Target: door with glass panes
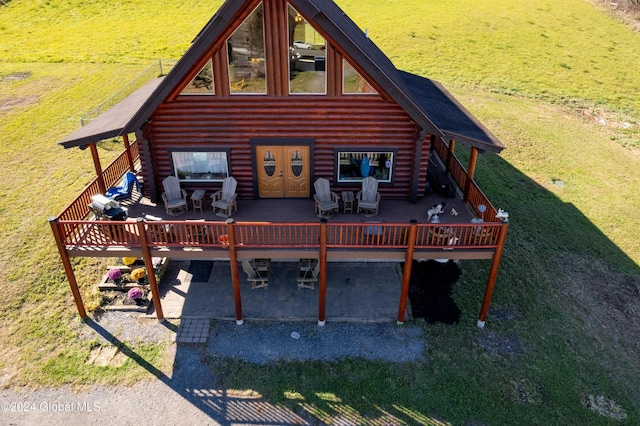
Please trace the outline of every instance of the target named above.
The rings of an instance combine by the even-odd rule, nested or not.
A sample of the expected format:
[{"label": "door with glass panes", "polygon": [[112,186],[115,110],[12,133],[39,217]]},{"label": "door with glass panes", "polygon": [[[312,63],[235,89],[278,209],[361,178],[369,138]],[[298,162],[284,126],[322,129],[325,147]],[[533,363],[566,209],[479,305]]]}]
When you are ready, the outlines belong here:
[{"label": "door with glass panes", "polygon": [[258,194],[262,198],[310,197],[309,146],[275,146],[256,146],[256,162],[258,181]]}]

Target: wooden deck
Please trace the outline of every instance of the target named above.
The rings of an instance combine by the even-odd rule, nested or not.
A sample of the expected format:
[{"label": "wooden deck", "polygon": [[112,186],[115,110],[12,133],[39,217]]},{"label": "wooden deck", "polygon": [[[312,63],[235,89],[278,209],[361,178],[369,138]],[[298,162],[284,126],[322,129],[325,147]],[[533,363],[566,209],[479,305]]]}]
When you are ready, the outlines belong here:
[{"label": "wooden deck", "polygon": [[[231,216],[236,222],[303,223],[301,222],[317,222],[321,219],[314,212],[314,201],[309,199],[258,199],[256,200],[238,200],[238,211]],[[430,195],[420,200],[416,203],[400,200],[381,200],[378,216],[369,217],[355,213],[343,213],[343,205],[341,200],[339,214],[328,217],[329,222],[342,223],[365,223],[369,222],[398,223],[406,224],[413,219],[420,223],[427,223],[427,210],[436,204],[442,202],[443,198],[437,195]],[[209,196],[214,191],[208,191],[203,202],[203,212],[195,212],[188,196],[189,211],[176,217],[166,214],[162,202],[157,204],[146,198],[142,198],[135,192],[132,200],[124,201],[122,205],[127,207],[129,218],[143,217],[147,215],[171,221],[195,220],[218,221],[223,222],[227,219],[213,213]],[[442,223],[470,223],[475,216],[463,201],[459,199],[445,199],[445,214],[441,215],[440,219]],[[453,208],[458,215],[452,214]]]},{"label": "wooden deck", "polygon": [[[407,260],[493,259],[477,326],[484,326],[509,224],[496,219],[497,211],[453,155],[448,157],[448,169],[458,188],[466,194],[469,205],[458,199],[448,199],[439,223],[428,223],[427,210],[444,200],[438,195],[427,196],[416,202],[381,199],[378,216],[369,216],[344,212],[344,206],[340,202],[340,212],[323,220],[316,215],[313,199],[240,199],[232,221],[213,212],[208,197],[214,190],[207,190],[201,211],[195,212],[189,197],[189,210],[176,217],[166,215],[163,204],[157,204],[134,191],[132,199],[121,203],[128,211],[128,219],[124,221],[95,220],[88,208],[92,195],[103,193],[109,185],[114,185],[124,173],[134,167],[131,158],[137,158],[137,144],[131,146],[136,155],[121,155],[55,218],[49,220],[80,317],[87,316],[69,257],[143,257],[149,275],[153,277],[152,257],[187,259],[225,260],[234,265],[243,259],[268,258],[275,261],[308,258],[320,259],[318,323],[323,324],[326,317],[326,279],[328,262],[355,262],[388,261],[412,263]],[[240,297],[240,274],[233,266],[230,271],[233,284],[236,321],[240,324],[243,318]],[[397,322],[404,323],[411,266],[404,270]],[[160,307],[161,303],[156,280],[149,278],[155,306]],[[484,214],[483,223],[471,222],[478,214]],[[162,312],[158,312],[158,320],[163,318]]]}]

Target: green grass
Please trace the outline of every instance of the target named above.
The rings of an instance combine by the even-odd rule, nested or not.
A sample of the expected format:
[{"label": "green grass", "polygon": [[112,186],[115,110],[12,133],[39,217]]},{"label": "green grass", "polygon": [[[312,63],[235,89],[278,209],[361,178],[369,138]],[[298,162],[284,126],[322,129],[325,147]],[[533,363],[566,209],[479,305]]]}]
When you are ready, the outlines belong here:
[{"label": "green grass", "polygon": [[[610,420],[586,410],[580,401],[586,394],[605,395],[622,405],[629,415],[628,424],[640,424],[638,301],[632,287],[639,282],[640,248],[636,209],[640,206],[639,77],[638,35],[584,1],[439,1],[399,0],[384,2],[342,0],[338,3],[401,68],[441,81],[508,146],[500,156],[485,154],[479,158],[476,179],[492,201],[511,213],[511,226],[485,331],[474,327],[489,265],[486,261],[463,262],[463,275],[454,297],[464,314],[458,326],[422,325],[428,349],[426,362],[399,365],[352,360],[328,363],[309,362],[259,366],[214,357],[207,360],[224,388],[256,392],[273,403],[312,411],[324,422],[339,412],[364,424],[386,411],[410,424],[611,424]],[[83,364],[96,342],[78,339],[79,321],[46,219],[60,212],[94,175],[89,151],[64,150],[55,143],[79,127],[79,119],[158,58],[178,59],[222,1],[159,2],[147,0],[113,2],[84,0],[14,1],[0,8],[0,106],[0,133],[4,138],[0,167],[0,281],[4,290],[0,306],[0,383],[26,386],[131,382],[149,376],[145,364],[163,370],[170,364],[164,346],[121,343],[130,360],[120,367],[94,367]],[[100,259],[75,260],[76,271],[85,298],[89,298],[102,266]],[[522,350],[514,355],[491,354],[486,341],[501,342],[516,339]],[[118,153],[118,143],[102,142],[98,151],[105,162]],[[4,77],[28,72],[28,78],[17,80]],[[466,159],[467,151],[458,143],[457,153]],[[595,115],[606,119],[606,126],[590,118]],[[513,312],[511,320],[499,312]]]}]

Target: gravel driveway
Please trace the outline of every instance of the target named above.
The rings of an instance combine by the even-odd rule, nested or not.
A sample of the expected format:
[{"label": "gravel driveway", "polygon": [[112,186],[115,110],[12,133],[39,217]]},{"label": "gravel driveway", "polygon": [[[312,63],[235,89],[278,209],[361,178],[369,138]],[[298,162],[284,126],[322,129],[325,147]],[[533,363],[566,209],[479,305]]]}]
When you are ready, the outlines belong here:
[{"label": "gravel driveway", "polygon": [[[213,387],[214,376],[202,360],[207,355],[230,357],[260,364],[301,360],[332,360],[344,357],[356,357],[393,362],[411,362],[425,358],[425,344],[420,328],[407,324],[400,326],[390,323],[328,323],[323,327],[310,323],[288,322],[246,322],[241,327],[230,321],[217,321],[211,326],[207,344],[173,344],[174,369],[169,377],[151,366],[144,366],[156,374],[157,378],[132,387],[114,386],[95,386],[77,393],[66,387],[31,390],[7,389],[1,392],[1,424],[14,425],[39,425],[46,424],[83,425],[92,424],[109,425],[174,424],[223,425],[252,424],[315,425],[320,423],[313,417],[303,417],[281,406],[275,406],[251,394]],[[79,338],[90,340],[97,337],[104,341],[139,342],[171,342],[177,331],[175,325],[142,318],[133,314],[109,312],[97,319],[76,325]]]}]

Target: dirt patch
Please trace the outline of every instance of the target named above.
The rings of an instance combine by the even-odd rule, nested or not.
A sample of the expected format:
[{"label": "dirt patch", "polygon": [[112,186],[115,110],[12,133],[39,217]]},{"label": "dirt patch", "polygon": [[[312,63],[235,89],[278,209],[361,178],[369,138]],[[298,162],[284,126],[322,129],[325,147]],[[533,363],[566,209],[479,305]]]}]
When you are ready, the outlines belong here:
[{"label": "dirt patch", "polygon": [[620,114],[609,111],[605,109],[600,109],[581,107],[577,109],[579,115],[591,122],[603,127],[615,129],[619,129],[633,131],[638,129],[638,123],[636,123],[632,117],[626,117]]},{"label": "dirt patch", "polygon": [[479,343],[486,353],[493,356],[512,356],[521,355],[523,352],[522,346],[518,337],[514,335],[501,335],[494,333],[485,333],[480,339]]},{"label": "dirt patch", "polygon": [[583,405],[590,410],[604,416],[612,418],[616,420],[622,421],[627,419],[627,415],[626,411],[613,400],[601,395],[584,395],[582,399]]},{"label": "dirt patch", "polygon": [[27,96],[23,97],[18,97],[6,98],[4,99],[0,98],[0,113],[11,110],[17,108],[27,106],[37,102],[38,98],[37,96]]},{"label": "dirt patch", "polygon": [[634,276],[613,271],[597,259],[586,258],[570,254],[566,254],[560,261],[564,266],[557,269],[562,272],[558,279],[562,286],[564,296],[578,307],[577,313],[594,332],[603,333],[615,340],[624,340],[640,347],[640,276]]},{"label": "dirt patch", "polygon": [[[36,102],[40,98],[37,96],[24,96],[20,97],[16,97],[0,98],[0,114],[13,109],[30,105]],[[31,72],[17,72],[3,76],[0,76],[0,83],[5,82],[13,82],[27,79],[32,76]]]},{"label": "dirt patch", "polygon": [[5,81],[16,81],[23,80],[30,77],[33,74],[30,72],[19,72],[15,73],[9,74],[5,76],[0,76],[0,82]]},{"label": "dirt patch", "polygon": [[540,383],[536,380],[531,380],[523,378],[519,378],[517,379],[512,379],[502,384],[503,393],[505,398],[511,401],[517,401],[526,404],[543,404],[544,402],[542,387]]},{"label": "dirt patch", "polygon": [[110,366],[115,367],[119,367],[123,365],[128,358],[126,355],[119,351],[118,346],[98,346],[93,348],[86,362],[87,365],[92,365],[104,367]]}]

